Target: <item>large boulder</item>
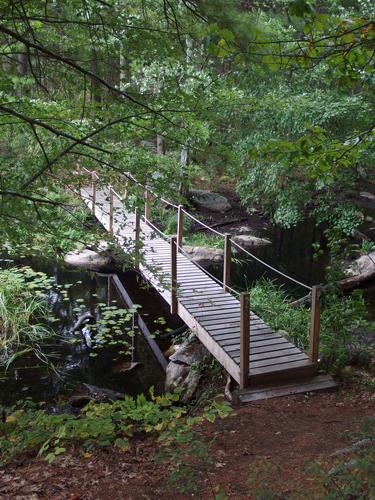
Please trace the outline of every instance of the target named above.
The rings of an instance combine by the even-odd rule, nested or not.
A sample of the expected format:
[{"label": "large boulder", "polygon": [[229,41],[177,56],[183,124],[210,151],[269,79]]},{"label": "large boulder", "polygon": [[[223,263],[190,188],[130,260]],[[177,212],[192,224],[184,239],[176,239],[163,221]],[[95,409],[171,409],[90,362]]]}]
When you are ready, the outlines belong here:
[{"label": "large boulder", "polygon": [[184,246],[184,250],[190,257],[193,261],[204,267],[208,266],[212,264],[219,263],[223,262],[224,255],[224,251],[221,249],[212,248],[196,246]]},{"label": "large boulder", "polygon": [[64,262],[69,265],[92,271],[103,272],[113,272],[124,264],[125,260],[121,260],[120,256],[115,254],[106,241],[103,240],[99,242],[97,251],[86,247],[82,250],[72,251],[65,255]]},{"label": "large boulder", "polygon": [[191,198],[194,203],[198,206],[212,211],[222,213],[231,210],[232,207],[227,198],[217,193],[205,190],[192,188],[190,191]]},{"label": "large boulder", "polygon": [[208,363],[211,359],[211,355],[193,333],[189,337],[173,355],[169,359],[170,361],[167,367],[166,373],[165,392],[171,392],[177,387],[182,387],[182,392],[180,397],[180,401],[185,403],[191,400],[199,384],[202,374],[202,369],[203,365]]},{"label": "large boulder", "polygon": [[70,252],[64,256],[64,262],[69,265],[72,266],[92,271],[106,272],[110,272],[114,270],[114,261],[112,257],[105,252],[98,252],[86,248],[79,251],[74,251]]},{"label": "large boulder", "polygon": [[241,234],[233,237],[233,240],[238,244],[244,247],[245,248],[253,248],[265,246],[271,244],[270,240],[264,238],[260,238],[249,234]]}]

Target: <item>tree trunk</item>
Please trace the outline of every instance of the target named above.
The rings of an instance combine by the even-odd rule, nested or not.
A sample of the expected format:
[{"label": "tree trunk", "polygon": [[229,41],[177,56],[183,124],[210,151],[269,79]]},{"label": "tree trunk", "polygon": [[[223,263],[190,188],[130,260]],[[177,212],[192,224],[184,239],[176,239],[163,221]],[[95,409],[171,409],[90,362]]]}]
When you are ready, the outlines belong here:
[{"label": "tree trunk", "polygon": [[156,138],[156,142],[157,154],[159,155],[163,155],[165,154],[164,145],[164,141],[162,136],[158,134],[157,134]]}]

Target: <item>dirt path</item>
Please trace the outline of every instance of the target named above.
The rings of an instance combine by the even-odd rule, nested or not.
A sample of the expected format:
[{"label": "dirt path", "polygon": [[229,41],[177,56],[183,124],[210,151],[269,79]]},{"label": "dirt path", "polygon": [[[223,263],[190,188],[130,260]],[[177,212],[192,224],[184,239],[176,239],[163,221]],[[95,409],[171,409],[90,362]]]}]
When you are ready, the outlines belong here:
[{"label": "dirt path", "polygon": [[321,486],[314,476],[306,472],[306,464],[315,460],[325,460],[332,452],[349,444],[359,438],[356,433],[365,422],[373,426],[375,419],[375,392],[356,384],[334,393],[287,397],[265,401],[237,410],[233,416],[205,426],[204,431],[208,438],[215,438],[212,448],[213,464],[206,468],[197,464],[202,472],[197,494],[182,495],[167,486],[170,464],[162,463],[155,459],[156,441],[152,438],[134,441],[130,452],[126,453],[112,450],[98,450],[85,458],[79,448],[71,448],[68,454],[59,457],[50,465],[43,461],[25,456],[4,468],[0,473],[0,498],[9,499],[112,499],[144,499],[213,498],[248,499],[255,498],[255,492],[272,491],[272,495],[258,498],[299,498],[299,492],[303,491],[306,498],[323,498]]}]

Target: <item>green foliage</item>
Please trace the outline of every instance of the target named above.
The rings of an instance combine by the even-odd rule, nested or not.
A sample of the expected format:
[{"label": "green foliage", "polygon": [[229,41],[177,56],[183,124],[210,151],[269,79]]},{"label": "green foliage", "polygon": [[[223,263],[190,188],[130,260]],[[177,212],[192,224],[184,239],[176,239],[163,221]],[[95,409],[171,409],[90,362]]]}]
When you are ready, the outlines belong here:
[{"label": "green foliage", "polygon": [[[323,363],[329,370],[336,372],[340,370],[348,360],[348,345],[355,342],[354,332],[360,328],[368,329],[370,325],[366,319],[366,307],[361,293],[359,290],[346,297],[337,295],[335,291],[323,292],[322,300],[320,342],[320,356]],[[284,289],[267,280],[261,280],[251,290],[252,306],[257,313],[276,330],[284,330],[296,345],[303,349],[308,349],[309,343],[310,311],[302,305],[289,307],[291,300]]]},{"label": "green foliage", "polygon": [[304,349],[308,348],[310,313],[305,307],[289,307],[290,300],[284,288],[276,285],[270,281],[262,279],[251,289],[251,294],[252,308],[268,323],[276,330],[283,330],[288,334],[296,345]]},{"label": "green foliage", "polygon": [[224,238],[216,234],[200,232],[188,234],[184,237],[184,244],[192,246],[199,246],[211,248],[215,248],[222,249],[224,246]]},{"label": "green foliage", "polygon": [[[195,474],[186,462],[182,463],[187,457],[196,463],[200,461],[206,462],[208,455],[207,441],[199,434],[199,425],[206,421],[214,422],[217,417],[223,418],[229,414],[230,406],[226,403],[213,401],[200,416],[188,417],[187,408],[176,405],[179,399],[179,392],[155,397],[151,388],[149,400],[143,394],[133,398],[128,396],[111,404],[107,403],[96,404],[91,402],[82,410],[82,414],[78,417],[66,414],[49,415],[38,405],[29,400],[22,402],[8,410],[6,422],[0,424],[0,447],[3,463],[27,450],[43,457],[48,461],[52,461],[56,456],[66,451],[66,446],[70,443],[79,443],[86,452],[95,448],[113,446],[123,451],[127,451],[131,445],[131,438],[142,433],[153,433],[158,436],[161,446],[165,451],[163,458],[170,458],[174,470],[171,481],[181,481],[182,466],[184,472],[189,471],[190,477]],[[185,488],[187,484],[182,483],[181,488]],[[199,471],[195,472],[199,477]]]},{"label": "green foliage", "polygon": [[46,325],[50,313],[50,309],[47,302],[46,291],[52,287],[53,281],[43,273],[35,272],[29,267],[13,268],[0,270],[0,365],[7,367],[18,357],[28,352],[33,352],[43,361],[47,361],[40,347],[39,343],[54,334]]}]

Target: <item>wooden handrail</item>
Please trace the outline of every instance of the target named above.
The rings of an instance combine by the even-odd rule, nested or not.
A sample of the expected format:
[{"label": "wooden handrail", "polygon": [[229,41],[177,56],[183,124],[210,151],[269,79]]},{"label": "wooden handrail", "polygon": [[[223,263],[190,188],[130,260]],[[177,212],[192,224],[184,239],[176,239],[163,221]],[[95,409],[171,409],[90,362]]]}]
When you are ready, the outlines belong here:
[{"label": "wooden handrail", "polygon": [[250,297],[248,293],[242,292],[240,295],[240,378],[240,388],[242,389],[248,387],[249,372],[250,362],[249,364],[250,348]]},{"label": "wooden handrail", "polygon": [[313,286],[311,294],[311,314],[310,335],[310,339],[309,358],[312,363],[316,363],[318,361],[319,349],[320,320],[319,288],[319,286]]},{"label": "wooden handrail", "polygon": [[173,235],[170,239],[171,251],[171,314],[177,314],[177,304],[178,306],[177,299],[177,237]]},{"label": "wooden handrail", "polygon": [[230,234],[226,233],[225,235],[224,248],[224,253],[223,276],[223,287],[224,291],[227,291],[229,286],[230,286],[231,266],[231,238]]}]

